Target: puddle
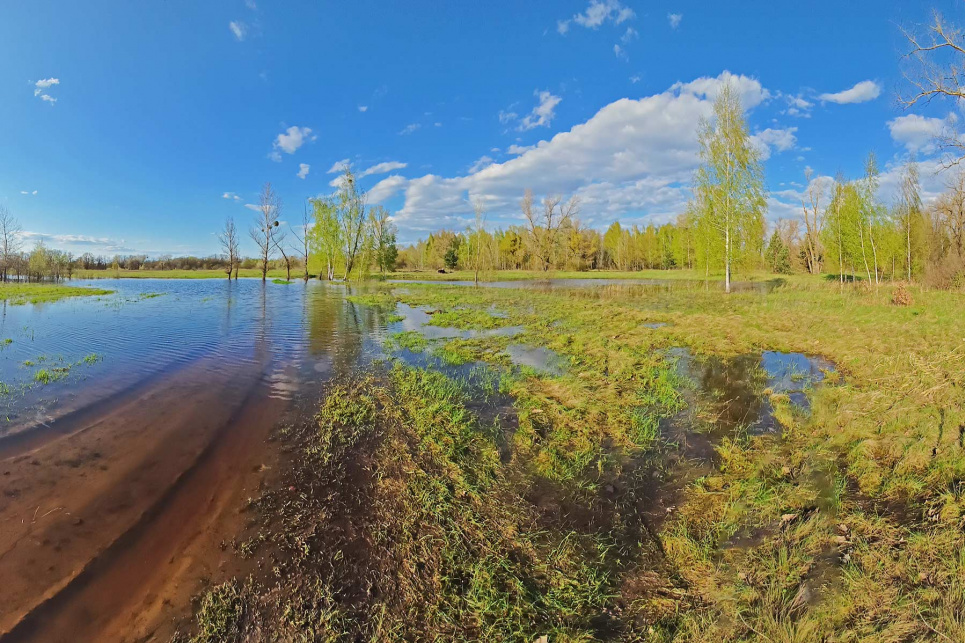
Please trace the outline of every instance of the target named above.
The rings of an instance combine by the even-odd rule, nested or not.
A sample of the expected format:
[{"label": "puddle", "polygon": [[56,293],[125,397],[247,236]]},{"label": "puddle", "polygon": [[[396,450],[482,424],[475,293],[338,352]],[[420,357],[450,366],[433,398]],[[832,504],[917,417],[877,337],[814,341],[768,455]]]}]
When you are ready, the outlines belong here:
[{"label": "puddle", "polygon": [[409,367],[440,372],[448,378],[460,384],[466,394],[463,402],[466,408],[476,416],[479,426],[485,429],[496,427],[496,440],[501,459],[505,464],[512,459],[512,440],[518,427],[518,417],[512,396],[502,390],[502,384],[505,374],[498,369],[486,363],[478,361],[461,364],[452,364],[428,352],[416,352],[405,348],[393,353],[392,357]]},{"label": "puddle", "polygon": [[430,325],[433,318],[425,308],[415,307],[402,303],[398,303],[395,312],[404,319],[389,324],[388,329],[390,333],[414,331],[419,333],[428,340],[445,339],[469,339],[483,337],[511,337],[523,332],[522,326],[506,326],[498,328],[485,330],[468,330]]},{"label": "puddle", "polygon": [[565,371],[565,360],[558,354],[550,349],[543,347],[537,347],[521,344],[512,344],[507,347],[506,353],[515,365],[530,368],[544,374],[555,376],[562,376]]},{"label": "puddle", "polygon": [[668,326],[668,323],[664,322],[651,322],[649,323],[644,323],[642,326],[651,329],[657,329],[662,328]]},{"label": "puddle", "polygon": [[799,353],[786,353],[770,351],[727,358],[713,356],[696,357],[687,350],[678,348],[669,350],[670,356],[677,360],[678,373],[694,385],[696,397],[708,407],[714,434],[730,433],[739,428],[745,428],[750,435],[779,432],[779,424],[774,416],[774,408],[765,392],[769,392],[787,395],[792,404],[807,412],[810,408],[809,390],[824,380],[826,372],[834,371],[834,365],[822,358],[809,356]]}]

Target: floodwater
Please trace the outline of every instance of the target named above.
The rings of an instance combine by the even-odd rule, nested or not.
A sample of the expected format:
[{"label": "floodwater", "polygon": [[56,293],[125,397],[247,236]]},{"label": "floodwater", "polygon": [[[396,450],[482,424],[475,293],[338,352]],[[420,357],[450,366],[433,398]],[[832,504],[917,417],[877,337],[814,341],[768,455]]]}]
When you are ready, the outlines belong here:
[{"label": "floodwater", "polygon": [[[223,542],[241,529],[246,518],[238,509],[268,481],[278,455],[266,446],[273,426],[290,418],[300,403],[310,408],[323,382],[345,375],[383,356],[381,347],[387,328],[384,311],[347,302],[346,291],[358,289],[311,282],[280,285],[247,279],[232,283],[220,280],[97,281],[97,286],[117,291],[106,297],[75,298],[43,305],[3,306],[0,310],[0,379],[4,384],[0,454],[0,641],[138,640],[170,637],[172,624],[190,615],[190,600],[208,581],[247,573]],[[36,381],[43,368],[56,376],[46,384]]]},{"label": "floodwater", "polygon": [[[270,483],[280,455],[268,445],[273,426],[312,411],[323,386],[386,357],[382,346],[392,333],[415,330],[431,339],[504,337],[510,362],[552,376],[566,376],[566,360],[552,351],[512,339],[523,329],[510,326],[485,332],[432,327],[430,311],[400,304],[394,312],[350,302],[345,295],[367,291],[369,287],[296,282],[288,286],[251,280],[98,280],[95,286],[116,290],[115,294],[36,305],[0,305],[0,615],[0,641],[169,640],[176,624],[190,617],[191,600],[208,583],[253,572],[225,544],[248,520],[239,507]],[[696,409],[712,409],[716,430],[702,435],[692,431],[699,418],[681,415],[668,424],[668,436],[680,438],[682,453],[711,456],[716,431],[774,432],[775,422],[764,389],[787,394],[794,404],[806,409],[808,391],[831,365],[801,355],[765,353],[727,360],[696,358],[684,350],[673,353]],[[505,460],[517,421],[511,398],[502,391],[502,372],[481,363],[451,365],[432,355],[401,350],[394,355],[410,365],[440,370],[464,383],[468,406],[496,431]],[[495,282],[493,287],[566,289],[578,296],[590,288],[675,288],[680,286],[625,280],[553,280],[546,282]]]}]

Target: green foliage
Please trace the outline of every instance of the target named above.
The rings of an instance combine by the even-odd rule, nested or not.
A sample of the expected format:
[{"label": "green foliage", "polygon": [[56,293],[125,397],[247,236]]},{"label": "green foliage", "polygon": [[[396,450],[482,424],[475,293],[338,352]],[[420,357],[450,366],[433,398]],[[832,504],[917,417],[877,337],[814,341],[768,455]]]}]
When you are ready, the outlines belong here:
[{"label": "green foliage", "polygon": [[766,251],[766,257],[770,270],[778,274],[790,274],[793,272],[790,260],[790,253],[788,248],[781,238],[779,232],[775,230],[771,238]]},{"label": "green foliage", "polygon": [[764,233],[764,211],[766,207],[766,194],[760,153],[751,140],[740,99],[736,90],[727,83],[719,92],[714,104],[714,120],[702,123],[699,134],[699,156],[702,163],[695,176],[695,199],[690,210],[696,221],[698,243],[708,267],[717,256],[723,259],[727,291],[733,266],[745,264],[753,257],[758,256]]}]

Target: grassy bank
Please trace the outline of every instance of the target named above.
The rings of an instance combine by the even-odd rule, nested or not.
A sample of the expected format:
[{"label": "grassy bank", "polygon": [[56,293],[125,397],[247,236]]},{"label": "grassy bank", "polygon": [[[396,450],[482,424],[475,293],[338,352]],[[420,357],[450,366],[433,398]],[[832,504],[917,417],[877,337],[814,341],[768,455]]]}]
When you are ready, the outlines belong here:
[{"label": "grassy bank", "polygon": [[83,287],[75,287],[57,284],[27,283],[2,283],[0,287],[0,299],[16,305],[29,303],[33,304],[54,302],[65,298],[86,296],[107,295],[114,291],[104,289]]},{"label": "grassy bank", "polygon": [[[389,639],[532,640],[547,633],[552,640],[753,641],[965,641],[965,395],[965,298],[958,294],[912,289],[912,306],[895,307],[890,286],[872,290],[801,278],[772,291],[725,295],[715,290],[612,286],[574,291],[524,291],[428,285],[386,292],[358,301],[388,310],[399,300],[434,311],[433,324],[469,329],[521,326],[516,337],[489,335],[431,342],[399,336],[398,346],[441,356],[445,364],[482,361],[511,376],[498,385],[511,399],[511,414],[494,420],[473,397],[437,373],[397,369],[383,381],[334,390],[305,443],[337,446],[303,446],[307,471],[323,470],[312,454],[349,477],[326,483],[291,484],[312,506],[301,518],[287,519],[275,503],[262,506],[267,524],[293,524],[313,535],[291,546],[323,557],[308,567],[346,576],[321,576],[291,601],[325,607],[325,632],[356,632]],[[720,361],[768,350],[820,355],[837,365],[825,384],[808,389],[809,411],[758,385],[752,397],[770,404],[779,431],[752,434],[745,423],[726,421],[738,402],[718,380],[688,383],[672,363],[679,347]],[[511,368],[505,349],[511,342],[550,348],[566,363],[562,376]],[[308,514],[359,526],[361,542],[384,547],[361,551],[358,566],[323,558],[352,548],[326,543],[333,525],[310,520]],[[382,508],[366,519],[340,519],[332,488],[364,490],[352,506]],[[241,584],[216,589],[268,611],[270,593]],[[507,434],[511,459],[500,458],[496,420]],[[354,435],[374,436],[342,449],[338,441]],[[351,580],[369,578],[372,585],[345,589]],[[694,445],[708,444],[705,457]]]}]

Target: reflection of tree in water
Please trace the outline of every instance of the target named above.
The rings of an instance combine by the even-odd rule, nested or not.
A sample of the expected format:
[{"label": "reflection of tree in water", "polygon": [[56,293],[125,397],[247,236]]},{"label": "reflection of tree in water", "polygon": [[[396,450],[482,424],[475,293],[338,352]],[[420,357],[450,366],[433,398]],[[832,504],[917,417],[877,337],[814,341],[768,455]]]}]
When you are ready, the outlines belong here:
[{"label": "reflection of tree in water", "polygon": [[366,291],[366,287],[326,285],[322,287],[308,289],[305,299],[305,312],[308,322],[308,349],[310,354],[320,361],[327,357],[330,361],[334,375],[345,375],[358,365],[362,357],[366,336],[373,337],[385,324],[385,311],[377,307],[356,304],[347,300],[346,296]]},{"label": "reflection of tree in water", "polygon": [[767,380],[767,375],[761,366],[761,357],[757,355],[744,355],[726,359],[711,356],[694,362],[690,367],[702,393],[710,397],[712,411],[718,430],[728,432],[740,427],[753,425],[761,416],[765,401],[762,396]]}]

